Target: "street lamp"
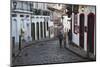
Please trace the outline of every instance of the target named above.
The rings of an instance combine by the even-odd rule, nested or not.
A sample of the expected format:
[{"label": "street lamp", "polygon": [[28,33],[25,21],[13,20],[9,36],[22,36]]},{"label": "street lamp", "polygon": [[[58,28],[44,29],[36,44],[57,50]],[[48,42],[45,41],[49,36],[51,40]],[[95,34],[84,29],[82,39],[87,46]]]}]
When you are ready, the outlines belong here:
[{"label": "street lamp", "polygon": [[14,9],[16,9],[17,4],[18,3],[14,1],[13,4]]},{"label": "street lamp", "polygon": [[81,9],[83,13],[85,9],[83,5],[81,8]]}]

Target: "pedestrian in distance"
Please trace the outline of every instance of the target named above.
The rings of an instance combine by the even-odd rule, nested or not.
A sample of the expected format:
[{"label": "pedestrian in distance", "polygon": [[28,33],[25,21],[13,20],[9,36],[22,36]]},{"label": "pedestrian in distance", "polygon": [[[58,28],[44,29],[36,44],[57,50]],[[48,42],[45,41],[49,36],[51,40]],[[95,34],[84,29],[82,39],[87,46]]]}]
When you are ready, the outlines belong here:
[{"label": "pedestrian in distance", "polygon": [[71,30],[69,30],[68,35],[68,43],[71,44],[72,42],[72,34]]},{"label": "pedestrian in distance", "polygon": [[64,37],[64,48],[66,48],[66,46],[67,42],[66,44],[67,38],[67,32],[65,32],[64,35],[63,39]]},{"label": "pedestrian in distance", "polygon": [[63,34],[61,31],[58,33],[58,37],[60,46],[61,49],[62,46]]}]

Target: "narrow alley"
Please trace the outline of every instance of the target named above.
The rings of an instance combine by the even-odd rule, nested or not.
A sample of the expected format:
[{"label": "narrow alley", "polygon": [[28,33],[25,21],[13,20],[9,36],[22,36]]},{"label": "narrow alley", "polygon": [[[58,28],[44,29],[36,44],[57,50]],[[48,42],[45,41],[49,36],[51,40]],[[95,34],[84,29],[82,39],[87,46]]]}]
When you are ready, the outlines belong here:
[{"label": "narrow alley", "polygon": [[71,62],[75,62],[86,61],[86,59],[84,59],[76,55],[69,51],[65,48],[64,47],[60,48],[59,43],[57,39],[53,40],[52,40],[38,43],[34,45],[33,43],[33,45],[26,48],[21,51],[20,56],[15,59],[15,64],[13,65],[25,65],[29,64],[27,65],[32,64],[37,64],[35,65],[40,64],[44,64],[59,63],[66,63],[67,61],[67,63]]}]

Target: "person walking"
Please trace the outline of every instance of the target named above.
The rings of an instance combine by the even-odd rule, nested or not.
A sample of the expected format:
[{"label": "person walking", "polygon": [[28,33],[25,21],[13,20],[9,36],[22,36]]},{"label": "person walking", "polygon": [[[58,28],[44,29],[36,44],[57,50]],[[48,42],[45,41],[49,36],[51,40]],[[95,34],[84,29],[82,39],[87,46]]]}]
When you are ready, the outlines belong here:
[{"label": "person walking", "polygon": [[67,39],[66,41],[67,37],[67,32],[65,32],[64,35],[63,39],[64,37],[64,48],[66,48],[66,44],[68,43],[66,43]]},{"label": "person walking", "polygon": [[58,33],[58,37],[60,46],[61,49],[62,46],[63,34],[61,31]]},{"label": "person walking", "polygon": [[72,34],[71,30],[69,30],[68,35],[68,43],[71,44],[72,42]]}]

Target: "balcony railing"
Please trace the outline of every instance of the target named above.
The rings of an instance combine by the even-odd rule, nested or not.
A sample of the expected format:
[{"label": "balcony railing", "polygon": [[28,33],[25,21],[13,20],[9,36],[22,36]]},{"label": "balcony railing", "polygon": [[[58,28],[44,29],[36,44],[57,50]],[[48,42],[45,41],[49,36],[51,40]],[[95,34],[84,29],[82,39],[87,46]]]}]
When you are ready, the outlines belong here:
[{"label": "balcony railing", "polygon": [[12,10],[19,10],[28,11],[32,11],[32,9],[28,9],[20,8],[12,8]]},{"label": "balcony railing", "polygon": [[50,12],[45,10],[37,9],[33,9],[32,12],[33,10],[33,15],[39,15],[50,16]]}]

